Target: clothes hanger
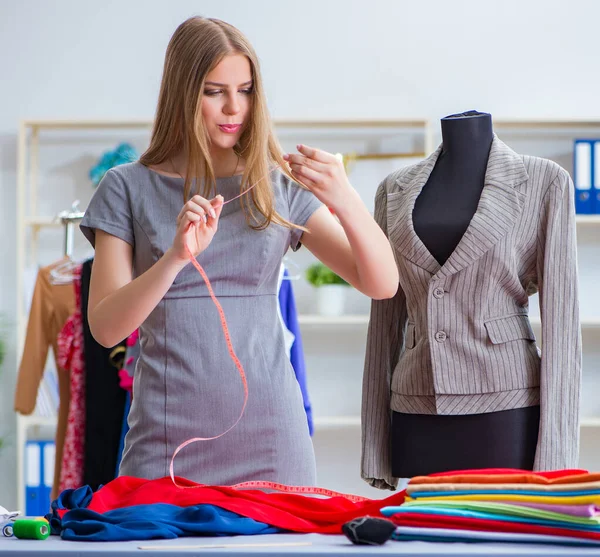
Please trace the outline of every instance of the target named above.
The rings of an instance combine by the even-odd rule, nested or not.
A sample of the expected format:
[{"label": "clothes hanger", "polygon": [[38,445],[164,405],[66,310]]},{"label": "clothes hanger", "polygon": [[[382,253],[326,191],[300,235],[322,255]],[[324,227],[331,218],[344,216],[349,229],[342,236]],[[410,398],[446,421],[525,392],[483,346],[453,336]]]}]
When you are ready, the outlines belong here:
[{"label": "clothes hanger", "polygon": [[74,278],[74,271],[80,265],[83,260],[74,260],[72,256],[73,248],[74,230],[75,224],[83,219],[84,213],[78,210],[79,200],[74,201],[70,210],[63,211],[56,216],[54,220],[60,220],[65,227],[64,248],[64,256],[65,260],[53,267],[50,272],[50,280],[52,284],[68,284],[72,282]]}]

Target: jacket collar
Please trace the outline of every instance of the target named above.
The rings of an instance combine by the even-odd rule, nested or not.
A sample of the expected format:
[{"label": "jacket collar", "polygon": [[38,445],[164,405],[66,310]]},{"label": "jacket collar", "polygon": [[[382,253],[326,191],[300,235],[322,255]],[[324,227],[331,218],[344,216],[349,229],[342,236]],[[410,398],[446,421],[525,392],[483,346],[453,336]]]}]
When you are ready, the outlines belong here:
[{"label": "jacket collar", "polygon": [[491,148],[482,191],[477,209],[465,233],[454,251],[442,267],[431,254],[414,231],[412,214],[416,200],[429,178],[442,150],[441,145],[427,158],[396,178],[394,192],[388,194],[388,232],[390,240],[396,252],[426,270],[437,278],[442,278],[458,272],[475,262],[501,240],[515,223],[522,209],[525,196],[515,188],[528,180],[528,175],[521,156],[516,153],[494,135]]}]

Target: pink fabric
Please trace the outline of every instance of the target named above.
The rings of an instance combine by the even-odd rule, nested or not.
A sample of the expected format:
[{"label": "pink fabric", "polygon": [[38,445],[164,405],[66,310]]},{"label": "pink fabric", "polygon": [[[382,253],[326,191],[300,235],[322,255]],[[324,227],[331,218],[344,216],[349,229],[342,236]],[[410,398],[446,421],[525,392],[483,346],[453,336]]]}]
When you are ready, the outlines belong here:
[{"label": "pink fabric", "polygon": [[83,347],[83,321],[81,311],[81,265],[73,271],[74,278],[73,282],[75,291],[75,312],[66,322],[58,337],[58,362],[61,367],[70,372],[71,397],[63,453],[59,487],[60,494],[66,489],[82,487],[83,481],[85,420],[85,373]]},{"label": "pink fabric", "polygon": [[139,332],[137,328],[127,339],[126,342],[126,346],[130,347],[135,345],[139,336]]},{"label": "pink fabric", "polygon": [[133,377],[131,377],[126,369],[122,369],[118,371],[120,381],[119,382],[120,387],[125,390],[132,394],[133,381]]},{"label": "pink fabric", "polygon": [[507,504],[522,506],[530,508],[559,513],[579,517],[591,518],[592,517],[597,517],[599,513],[599,507],[593,504],[567,505],[569,504],[545,504],[541,503],[519,502],[511,501]]}]

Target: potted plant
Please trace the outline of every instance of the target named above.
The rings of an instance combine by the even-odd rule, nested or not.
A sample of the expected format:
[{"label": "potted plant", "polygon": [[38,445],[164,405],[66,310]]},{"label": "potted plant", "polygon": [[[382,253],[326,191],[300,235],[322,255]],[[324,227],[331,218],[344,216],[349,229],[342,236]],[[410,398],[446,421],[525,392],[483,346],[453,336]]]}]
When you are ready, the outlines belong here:
[{"label": "potted plant", "polygon": [[346,294],[349,284],[320,261],[309,266],[306,271],[306,278],[309,283],[317,289],[317,310],[320,315],[327,316],[338,316],[343,314]]}]

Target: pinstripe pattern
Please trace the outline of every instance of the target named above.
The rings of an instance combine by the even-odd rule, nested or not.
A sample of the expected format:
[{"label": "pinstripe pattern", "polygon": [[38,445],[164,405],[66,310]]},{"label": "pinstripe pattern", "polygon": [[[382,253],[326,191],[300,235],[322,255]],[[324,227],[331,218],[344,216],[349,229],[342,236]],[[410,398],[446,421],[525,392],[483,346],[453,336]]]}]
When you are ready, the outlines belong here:
[{"label": "pinstripe pattern", "polygon": [[[375,487],[388,488],[398,484],[391,474],[390,433],[391,410],[410,413],[437,414],[472,414],[541,405],[540,433],[534,465],[536,470],[575,467],[578,462],[581,361],[573,184],[566,170],[549,160],[517,155],[495,136],[491,149],[485,180],[477,211],[456,249],[441,267],[414,232],[412,213],[417,198],[428,179],[442,148],[420,163],[392,174],[378,187],[375,203],[375,218],[389,238],[395,252],[400,275],[400,289],[392,300],[372,301],[363,382],[361,477]],[[544,344],[538,349],[528,316],[528,296],[539,291]]]}]

